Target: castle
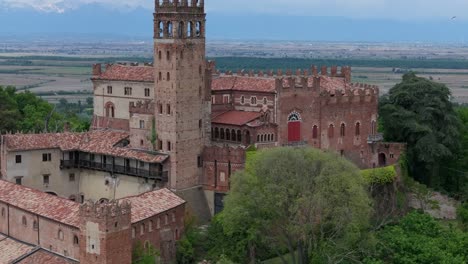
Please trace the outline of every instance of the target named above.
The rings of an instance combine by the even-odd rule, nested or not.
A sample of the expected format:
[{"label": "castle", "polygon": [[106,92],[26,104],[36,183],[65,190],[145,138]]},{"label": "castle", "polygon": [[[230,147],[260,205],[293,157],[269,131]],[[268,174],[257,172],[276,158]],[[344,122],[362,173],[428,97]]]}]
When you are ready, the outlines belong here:
[{"label": "castle", "polygon": [[[286,146],[300,147],[307,146],[334,151],[363,168],[385,166],[396,162],[404,146],[400,144],[382,142],[383,138],[377,131],[379,88],[372,85],[352,83],[351,67],[325,67],[296,70],[218,72],[216,63],[205,59],[205,44],[206,22],[203,0],[157,0],[154,16],[154,63],[94,65],[92,80],[94,88],[94,116],[91,130],[85,133],[27,134],[1,135],[0,170],[2,179],[16,184],[1,182],[0,188],[17,189],[19,201],[24,193],[32,193],[44,201],[63,202],[65,209],[57,216],[38,213],[27,206],[27,201],[15,205],[0,194],[0,206],[4,204],[37,218],[52,219],[55,224],[54,230],[62,226],[68,237],[77,238],[76,249],[64,242],[56,245],[34,238],[43,236],[40,232],[27,231],[29,238],[8,230],[19,227],[21,220],[6,228],[0,220],[0,232],[13,239],[34,245],[42,251],[68,257],[72,261],[84,263],[125,263],[132,248],[122,245],[122,241],[150,243],[161,251],[165,260],[173,257],[173,244],[183,232],[183,210],[191,211],[203,222],[223,208],[223,197],[229,190],[230,176],[244,167],[247,149],[253,146],[258,149]],[[73,210],[71,224],[60,220],[66,210]],[[163,218],[168,227],[161,229],[154,226]],[[173,225],[169,224],[167,218],[173,214]],[[23,185],[42,191],[38,192],[18,185]]]}]

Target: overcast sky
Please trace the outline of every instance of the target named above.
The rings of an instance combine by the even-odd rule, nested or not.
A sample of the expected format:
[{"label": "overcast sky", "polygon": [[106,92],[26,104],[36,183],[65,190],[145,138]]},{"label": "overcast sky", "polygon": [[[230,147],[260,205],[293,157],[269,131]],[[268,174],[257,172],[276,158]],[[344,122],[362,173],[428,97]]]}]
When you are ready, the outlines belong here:
[{"label": "overcast sky", "polygon": [[[378,18],[404,20],[451,19],[454,15],[459,20],[468,20],[468,0],[352,0],[236,0],[205,0],[208,12],[225,13],[262,13],[292,15],[325,16],[335,16],[353,18]],[[71,9],[78,7],[83,4],[98,3],[121,9],[136,8],[136,7],[153,8],[153,0],[0,0],[0,8],[15,7],[32,7],[39,10],[51,12],[65,12]]]}]

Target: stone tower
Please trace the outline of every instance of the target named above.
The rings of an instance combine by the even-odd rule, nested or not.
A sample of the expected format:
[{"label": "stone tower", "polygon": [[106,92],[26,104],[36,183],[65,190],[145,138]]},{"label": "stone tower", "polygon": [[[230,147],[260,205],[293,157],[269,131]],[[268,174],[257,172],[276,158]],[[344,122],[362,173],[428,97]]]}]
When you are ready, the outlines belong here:
[{"label": "stone tower", "polygon": [[154,15],[154,53],[155,85],[155,106],[156,130],[158,137],[158,146],[161,150],[170,154],[170,167],[169,188],[177,190],[183,190],[199,185],[199,178],[202,172],[201,153],[210,136],[210,97],[207,63],[205,57],[205,23],[204,0],[156,0],[156,9]]},{"label": "stone tower", "polygon": [[129,203],[124,201],[123,202],[111,201],[112,202],[98,203],[88,202],[80,206],[80,236],[79,240],[80,254],[80,263],[85,264],[127,264],[132,262],[131,211],[131,207]]}]

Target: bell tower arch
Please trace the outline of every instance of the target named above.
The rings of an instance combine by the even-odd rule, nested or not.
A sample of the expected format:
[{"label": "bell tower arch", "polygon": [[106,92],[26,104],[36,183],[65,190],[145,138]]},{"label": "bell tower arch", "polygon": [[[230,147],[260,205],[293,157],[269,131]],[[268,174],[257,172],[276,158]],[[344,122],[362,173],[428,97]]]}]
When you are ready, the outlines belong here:
[{"label": "bell tower arch", "polygon": [[154,15],[154,44],[155,98],[156,112],[155,110],[156,130],[161,151],[166,152],[170,155],[170,163],[169,188],[177,190],[186,189],[199,185],[199,178],[202,173],[200,159],[204,146],[208,143],[210,127],[210,98],[209,77],[205,55],[205,31],[206,17],[203,0],[156,0],[156,7]]}]

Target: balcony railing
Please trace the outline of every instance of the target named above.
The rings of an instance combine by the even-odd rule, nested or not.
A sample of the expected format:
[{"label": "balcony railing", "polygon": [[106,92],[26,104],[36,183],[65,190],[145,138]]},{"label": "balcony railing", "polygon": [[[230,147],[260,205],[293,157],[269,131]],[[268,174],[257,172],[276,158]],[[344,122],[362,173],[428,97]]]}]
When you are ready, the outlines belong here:
[{"label": "balcony railing", "polygon": [[121,174],[152,179],[160,180],[164,182],[168,182],[168,172],[166,171],[162,172],[154,171],[147,170],[133,167],[129,167],[120,165],[116,165],[98,162],[87,160],[61,160],[61,168],[83,168],[96,170],[109,172]]},{"label": "balcony railing", "polygon": [[370,144],[383,141],[383,134],[379,133],[380,134],[369,135],[367,140],[368,144]]}]

